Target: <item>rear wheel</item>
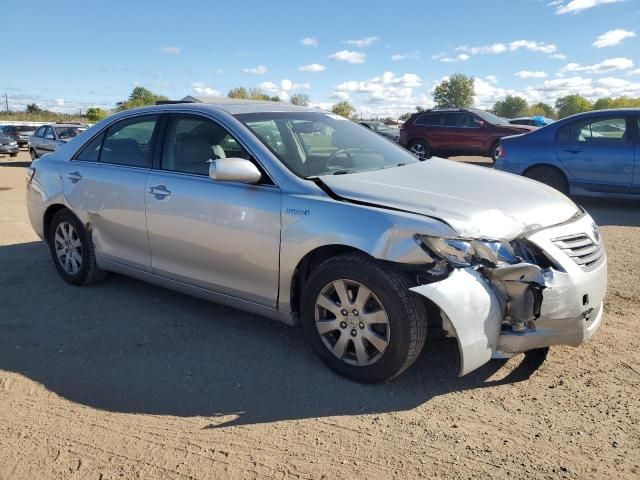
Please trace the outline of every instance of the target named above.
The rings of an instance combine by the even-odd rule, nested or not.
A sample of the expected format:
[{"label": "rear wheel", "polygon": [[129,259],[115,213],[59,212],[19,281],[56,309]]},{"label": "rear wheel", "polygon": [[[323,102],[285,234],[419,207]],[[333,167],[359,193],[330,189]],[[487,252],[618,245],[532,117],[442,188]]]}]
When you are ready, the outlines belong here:
[{"label": "rear wheel", "polygon": [[409,144],[408,149],[415,155],[422,160],[430,156],[430,151],[429,147],[427,143],[421,140],[414,140]]},{"label": "rear wheel", "polygon": [[493,164],[494,162],[495,164],[499,157],[500,147],[500,143],[501,142],[497,141],[492,146],[490,150],[490,154]]},{"label": "rear wheel", "polygon": [[568,183],[564,174],[556,168],[545,166],[538,166],[531,168],[524,173],[525,177],[538,181],[552,187],[565,194],[568,194]]},{"label": "rear wheel", "polygon": [[51,256],[59,273],[66,282],[76,285],[86,285],[98,281],[104,277],[104,272],[97,267],[94,248],[89,234],[84,226],[70,210],[62,209],[55,214],[51,222],[48,237]]},{"label": "rear wheel", "polygon": [[426,310],[423,302],[409,291],[410,286],[404,277],[389,267],[365,255],[349,253],[337,256],[324,262],[312,272],[304,287],[301,309],[301,317],[305,336],[321,359],[334,371],[355,381],[370,383],[387,381],[400,374],[416,360],[425,343],[427,323]]},{"label": "rear wheel", "polygon": [[18,153],[12,153],[11,152],[10,157],[14,158],[17,157]]}]

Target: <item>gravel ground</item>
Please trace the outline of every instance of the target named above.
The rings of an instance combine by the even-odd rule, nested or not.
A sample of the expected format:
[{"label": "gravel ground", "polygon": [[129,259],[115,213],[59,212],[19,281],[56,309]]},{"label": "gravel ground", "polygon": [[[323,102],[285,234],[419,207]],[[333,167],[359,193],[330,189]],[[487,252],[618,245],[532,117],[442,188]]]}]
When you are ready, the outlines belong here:
[{"label": "gravel ground", "polygon": [[444,478],[528,479],[533,478],[640,478],[640,313],[640,205],[627,202],[582,201],[601,225],[609,257],[609,289],[605,305],[605,323],[592,342],[577,349],[556,347],[546,355],[519,356],[508,361],[494,361],[468,376],[457,378],[458,361],[455,342],[431,331],[425,351],[412,368],[389,385],[361,386],[331,374],[302,342],[301,330],[115,275],[95,286],[79,288],[66,285],[56,274],[45,247],[30,229],[24,201],[24,168],[29,162],[25,151],[17,159],[0,158],[0,479],[223,478],[325,478],[329,479]]}]

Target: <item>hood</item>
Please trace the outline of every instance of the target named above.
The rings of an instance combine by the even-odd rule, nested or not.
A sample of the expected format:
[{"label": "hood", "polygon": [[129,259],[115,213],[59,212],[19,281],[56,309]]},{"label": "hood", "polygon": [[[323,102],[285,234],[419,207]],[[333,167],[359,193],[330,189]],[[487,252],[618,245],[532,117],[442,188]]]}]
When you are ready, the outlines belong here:
[{"label": "hood", "polygon": [[511,239],[526,231],[558,224],[568,220],[580,210],[573,202],[555,189],[529,179],[483,167],[433,157],[423,162],[380,170],[352,174],[323,176],[319,178],[336,194],[346,199],[408,211],[441,219],[453,227],[461,236],[492,239]]}]

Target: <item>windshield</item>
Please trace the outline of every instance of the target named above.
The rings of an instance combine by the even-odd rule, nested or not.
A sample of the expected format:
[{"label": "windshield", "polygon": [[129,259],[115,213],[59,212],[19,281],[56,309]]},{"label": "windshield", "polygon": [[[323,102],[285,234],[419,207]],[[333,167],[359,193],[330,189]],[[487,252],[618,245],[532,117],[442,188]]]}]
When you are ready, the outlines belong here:
[{"label": "windshield", "polygon": [[81,129],[77,127],[56,127],[55,129],[57,136],[60,140],[69,139],[74,137],[81,133]]},{"label": "windshield", "polygon": [[488,112],[479,110],[472,111],[477,115],[483,120],[491,124],[496,125],[510,125],[508,121],[505,119],[497,116]]},{"label": "windshield", "polygon": [[333,174],[345,174],[393,167],[418,162],[418,158],[392,142],[359,125],[333,114],[317,112],[268,112],[236,115],[280,160],[286,166],[297,175],[304,178]]}]

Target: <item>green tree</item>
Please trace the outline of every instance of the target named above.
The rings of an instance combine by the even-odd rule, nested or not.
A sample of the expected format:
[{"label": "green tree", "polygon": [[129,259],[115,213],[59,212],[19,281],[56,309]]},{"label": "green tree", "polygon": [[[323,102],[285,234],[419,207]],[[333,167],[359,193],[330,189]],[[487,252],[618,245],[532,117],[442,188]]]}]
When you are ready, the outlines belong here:
[{"label": "green tree", "polygon": [[405,113],[400,115],[398,118],[399,121],[405,122],[410,118],[413,113],[411,112],[407,112]]},{"label": "green tree", "polygon": [[555,105],[559,118],[563,118],[575,114],[591,110],[593,105],[585,98],[579,95],[575,94],[558,98]]},{"label": "green tree", "polygon": [[141,107],[150,105],[154,105],[158,101],[169,99],[165,96],[156,94],[142,86],[138,86],[133,89],[129,97],[126,101],[116,103],[116,110],[121,111],[133,108]]},{"label": "green tree", "polygon": [[309,105],[309,96],[306,94],[296,93],[298,94],[293,94],[290,98],[290,103],[296,105],[305,107]]},{"label": "green tree", "polygon": [[27,113],[36,114],[40,114],[46,111],[37,105],[38,104],[33,103],[32,104],[28,104],[26,107],[26,111]]},{"label": "green tree", "polygon": [[435,87],[433,95],[437,107],[442,108],[450,108],[454,107],[461,108],[467,108],[473,106],[473,99],[475,94],[474,81],[474,77],[468,77],[463,74],[454,74],[448,79],[443,81]]},{"label": "green tree", "polygon": [[86,114],[87,120],[92,123],[95,123],[101,120],[107,116],[107,112],[102,109],[98,107],[91,107],[87,109]]},{"label": "green tree", "polygon": [[593,109],[596,110],[608,109],[615,108],[614,105],[614,99],[610,97],[602,97],[604,98],[597,99],[593,104]]},{"label": "green tree", "polygon": [[231,89],[230,89],[227,95],[228,98],[241,99],[248,99],[249,95],[246,88],[244,87],[236,87]]},{"label": "green tree", "polygon": [[556,118],[557,115],[556,112],[552,106],[543,102],[539,102],[529,107],[529,115],[533,116],[537,115],[550,118]]},{"label": "green tree", "polygon": [[504,100],[497,101],[493,107],[492,112],[496,115],[507,118],[513,118],[526,115],[529,108],[527,102],[524,98],[517,96],[507,95]]},{"label": "green tree", "polygon": [[355,107],[347,101],[342,101],[332,106],[332,113],[342,116],[346,118],[350,118],[354,115],[355,111]]}]

